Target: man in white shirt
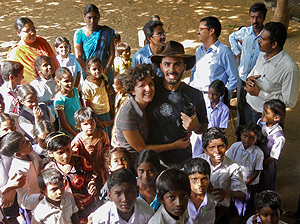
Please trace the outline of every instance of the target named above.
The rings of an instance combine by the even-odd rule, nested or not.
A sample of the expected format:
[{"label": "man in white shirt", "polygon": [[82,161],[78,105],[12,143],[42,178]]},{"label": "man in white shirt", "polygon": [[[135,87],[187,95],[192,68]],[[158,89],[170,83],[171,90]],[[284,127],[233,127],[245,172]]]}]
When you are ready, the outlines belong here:
[{"label": "man in white shirt", "polygon": [[278,99],[282,101],[286,104],[286,107],[293,108],[297,103],[299,87],[299,72],[297,64],[294,61],[283,48],[287,35],[286,27],[282,23],[276,22],[271,22],[266,24],[258,41],[260,53],[255,66],[248,76],[245,89],[247,91],[246,100],[247,103],[244,108],[244,115],[248,122],[256,123],[261,116],[263,110],[263,106],[265,102],[271,99]]}]

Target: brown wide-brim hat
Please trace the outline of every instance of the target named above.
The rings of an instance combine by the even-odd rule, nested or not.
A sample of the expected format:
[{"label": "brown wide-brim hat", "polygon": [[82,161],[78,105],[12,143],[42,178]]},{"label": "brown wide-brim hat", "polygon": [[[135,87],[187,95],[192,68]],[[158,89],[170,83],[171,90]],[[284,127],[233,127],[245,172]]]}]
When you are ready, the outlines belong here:
[{"label": "brown wide-brim hat", "polygon": [[184,49],[183,45],[181,43],[174,41],[170,41],[166,43],[165,48],[162,53],[157,55],[153,55],[151,58],[152,63],[157,67],[158,67],[159,69],[162,58],[167,56],[174,57],[178,57],[183,58],[186,64],[186,70],[190,70],[194,65],[196,61],[195,55],[186,55]]}]

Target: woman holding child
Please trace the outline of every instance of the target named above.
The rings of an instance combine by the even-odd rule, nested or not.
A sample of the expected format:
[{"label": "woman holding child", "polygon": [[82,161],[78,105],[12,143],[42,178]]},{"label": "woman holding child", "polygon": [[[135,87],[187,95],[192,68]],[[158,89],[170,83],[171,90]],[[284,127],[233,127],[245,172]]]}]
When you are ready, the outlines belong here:
[{"label": "woman holding child", "polygon": [[113,63],[115,54],[114,39],[115,35],[114,30],[107,26],[102,26],[98,25],[100,17],[99,9],[94,4],[90,4],[85,7],[83,17],[86,23],[86,26],[76,30],[74,36],[74,40],[75,54],[78,61],[85,72],[86,68],[85,62],[92,56],[97,56],[101,59],[104,69],[103,73],[109,77],[112,76],[109,78],[109,82],[112,84],[113,80],[112,79],[113,69],[111,67]]},{"label": "woman holding child", "polygon": [[59,63],[56,59],[56,55],[55,53],[49,44],[45,39],[41,37],[36,35],[36,30],[33,22],[29,18],[23,17],[19,17],[15,22],[15,28],[17,35],[21,38],[19,42],[9,50],[8,55],[8,59],[19,62],[24,66],[24,78],[23,83],[29,83],[35,79],[34,64],[35,59],[42,55],[50,57],[55,68],[55,71],[59,67]]},{"label": "woman holding child", "polygon": [[151,64],[139,64],[130,70],[124,81],[124,90],[129,96],[129,100],[120,109],[116,117],[114,130],[112,140],[112,145],[115,147],[125,147],[130,153],[131,159],[135,159],[139,153],[144,149],[150,149],[156,152],[161,152],[173,149],[180,149],[185,148],[189,145],[189,141],[185,141],[185,137],[169,144],[155,145],[147,145],[147,141],[149,132],[149,126],[147,118],[146,109],[147,105],[152,101],[155,93],[155,88],[153,79],[157,73]]}]

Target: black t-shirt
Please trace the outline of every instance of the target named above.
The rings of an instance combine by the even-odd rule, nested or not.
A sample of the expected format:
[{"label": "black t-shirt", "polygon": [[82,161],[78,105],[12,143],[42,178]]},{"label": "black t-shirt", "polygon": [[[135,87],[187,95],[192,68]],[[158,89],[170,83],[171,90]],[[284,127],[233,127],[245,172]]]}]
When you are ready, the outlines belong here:
[{"label": "black t-shirt", "polygon": [[[181,126],[182,122],[180,113],[183,112],[184,105],[191,103],[194,105],[199,123],[207,123],[206,107],[202,92],[182,82],[178,90],[179,91],[168,91],[163,85],[163,78],[159,78],[155,84],[155,96],[152,102],[147,106],[147,112],[150,122],[149,144],[164,144],[171,143],[183,137],[187,136],[187,131]],[[191,144],[185,149],[175,149],[159,153],[161,160],[167,164],[179,163],[191,158],[192,154]]]}]

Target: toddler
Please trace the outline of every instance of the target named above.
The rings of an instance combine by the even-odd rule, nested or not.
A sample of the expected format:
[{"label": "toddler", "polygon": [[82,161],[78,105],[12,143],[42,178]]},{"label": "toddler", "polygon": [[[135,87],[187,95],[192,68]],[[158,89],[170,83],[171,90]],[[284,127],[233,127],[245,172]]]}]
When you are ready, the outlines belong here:
[{"label": "toddler", "polygon": [[50,134],[45,139],[49,157],[52,161],[44,168],[47,169],[51,167],[56,169],[60,171],[64,178],[66,183],[66,190],[73,194],[77,205],[79,209],[79,215],[81,223],[87,223],[87,218],[90,213],[94,211],[97,206],[95,200],[94,196],[97,191],[96,186],[100,183],[96,183],[97,175],[93,172],[93,168],[87,161],[84,157],[72,155],[71,145],[71,138],[66,134],[62,132],[57,131]]},{"label": "toddler", "polygon": [[247,224],[251,224],[255,223],[260,224],[270,224],[268,223],[277,224],[286,224],[286,223],[280,220],[281,210],[281,199],[279,195],[275,192],[273,191],[267,190],[258,194],[255,200],[255,205],[257,213],[257,214],[252,216],[248,219]]},{"label": "toddler", "polygon": [[115,104],[115,115],[117,114],[122,105],[125,101],[127,98],[128,94],[126,93],[125,92],[124,88],[125,76],[127,75],[123,74],[119,74],[114,77],[114,82],[113,86],[115,93],[116,91]]},{"label": "toddler", "polygon": [[100,223],[127,223],[144,224],[148,222],[154,213],[153,209],[143,200],[137,197],[137,184],[135,175],[131,171],[127,169],[120,169],[113,172],[108,178],[108,194],[110,201],[103,205],[90,215],[89,219],[95,224]]},{"label": "toddler", "polygon": [[190,224],[197,223],[214,224],[215,220],[215,211],[216,203],[214,199],[207,191],[210,181],[210,167],[207,161],[201,158],[192,158],[187,161],[184,165],[183,169],[188,175],[190,181],[191,189],[191,196],[188,205],[188,211],[190,216],[189,221]]},{"label": "toddler", "polygon": [[190,184],[188,176],[186,173],[180,170],[171,168],[162,172],[157,179],[156,184],[157,193],[158,199],[162,205],[160,207],[156,212],[149,222],[149,224],[155,224],[157,223],[162,224],[172,223],[183,224],[188,223],[189,216],[187,208],[191,192]]},{"label": "toddler", "polygon": [[211,176],[210,180],[213,187],[212,195],[216,198],[215,199],[218,203],[216,209],[216,223],[228,223],[229,221],[228,212],[230,204],[230,199],[233,198],[242,200],[246,197],[247,189],[242,174],[241,167],[236,163],[227,157],[225,154],[228,145],[228,141],[226,136],[222,129],[214,127],[207,130],[203,135],[203,148],[205,153],[199,156],[204,159],[209,163],[211,170]]},{"label": "toddler", "polygon": [[[104,131],[96,128],[96,115],[90,107],[82,108],[77,111],[74,115],[77,126],[82,131],[76,135],[71,144],[71,147],[74,155],[79,155],[84,157],[93,167],[97,173],[99,177],[104,180],[103,182],[107,179],[107,175],[105,167],[105,155],[107,155],[110,148],[110,144],[108,136]],[[98,185],[99,189],[103,186],[99,186]]]},{"label": "toddler", "polygon": [[54,119],[48,107],[43,103],[39,103],[38,100],[37,92],[33,86],[26,84],[21,86],[18,89],[18,95],[19,101],[22,106],[22,110],[19,115],[18,119],[18,123],[21,128],[25,133],[25,134],[30,140],[33,145],[35,143],[34,138],[33,132],[34,126],[37,123],[42,120],[47,120],[51,122],[52,123],[54,123]]},{"label": "toddler", "polygon": [[159,208],[161,204],[158,200],[156,192],[156,188],[155,184],[157,176],[159,175],[160,169],[160,164],[158,156],[154,151],[144,149],[146,150],[141,151],[138,157],[136,167],[137,176],[138,176],[137,180],[137,184],[139,192],[138,197],[144,199],[154,210],[155,211]]},{"label": "toddler", "polygon": [[74,86],[74,79],[69,69],[65,67],[61,67],[57,69],[55,78],[57,85],[57,93],[54,100],[54,107],[57,112],[59,118],[61,129],[65,131],[72,136],[76,136],[79,131],[77,127],[76,128],[76,123],[74,118],[74,114],[77,110],[81,108],[81,104],[80,103],[78,90]]},{"label": "toddler", "polygon": [[285,142],[285,138],[283,132],[283,128],[284,120],[286,112],[286,108],[285,104],[281,101],[276,99],[272,99],[274,100],[267,101],[264,106],[262,117],[257,123],[262,127],[262,131],[267,140],[262,144],[260,146],[264,154],[263,169],[260,176],[259,187],[259,191],[268,190],[274,190],[275,188],[277,173],[277,162],[278,160]]},{"label": "toddler", "polygon": [[54,67],[52,63],[51,58],[47,56],[40,56],[35,60],[34,65],[34,69],[36,76],[36,80],[34,80],[29,84],[32,86],[36,89],[39,102],[42,102],[46,104],[50,109],[53,116],[53,117],[57,117],[55,115],[53,103],[53,99],[56,92],[55,87],[56,89],[56,83],[54,79]]},{"label": "toddler", "polygon": [[127,73],[132,64],[132,59],[130,58],[131,54],[130,50],[131,50],[130,46],[126,43],[124,42],[120,42],[117,46],[116,48],[118,55],[119,56],[114,59],[114,64],[115,74],[122,74]]},{"label": "toddler", "polygon": [[94,56],[88,59],[86,63],[86,68],[88,76],[84,82],[82,87],[82,91],[83,97],[86,107],[91,107],[96,114],[98,119],[102,122],[105,131],[110,139],[111,133],[111,126],[113,123],[110,112],[112,112],[109,97],[109,89],[108,85],[107,78],[103,73],[103,68],[102,63],[99,57]]},{"label": "toddler", "polygon": [[78,208],[76,205],[74,198],[72,194],[64,190],[63,176],[59,171],[53,168],[48,168],[50,169],[42,170],[38,176],[38,184],[41,192],[44,196],[37,206],[33,211],[33,217],[32,224],[69,224],[74,223],[79,224],[80,222],[78,214]]},{"label": "toddler", "polygon": [[263,162],[264,156],[262,151],[257,145],[262,139],[261,127],[253,123],[249,123],[244,126],[240,126],[237,131],[238,139],[241,139],[241,141],[234,143],[225,153],[227,157],[231,159],[237,163],[241,166],[243,175],[243,179],[247,187],[247,194],[245,200],[242,201],[237,199],[235,202],[236,207],[240,216],[250,215],[254,210],[254,198],[255,198],[259,181],[259,175],[263,167]]},{"label": "toddler", "polygon": [[68,39],[62,36],[60,36],[55,39],[54,46],[57,53],[56,59],[57,59],[61,67],[65,67],[69,69],[70,70],[75,81],[74,82],[74,87],[78,87],[81,80],[81,73],[82,69],[75,56],[76,55],[70,54],[71,50],[71,46]]},{"label": "toddler", "polygon": [[3,61],[1,64],[1,68],[0,73],[4,82],[0,88],[0,92],[2,95],[4,99],[5,108],[4,112],[10,114],[12,114],[16,116],[19,114],[19,104],[17,94],[16,87],[22,83],[20,82],[24,79],[23,72],[24,67],[21,63],[13,61]]}]

